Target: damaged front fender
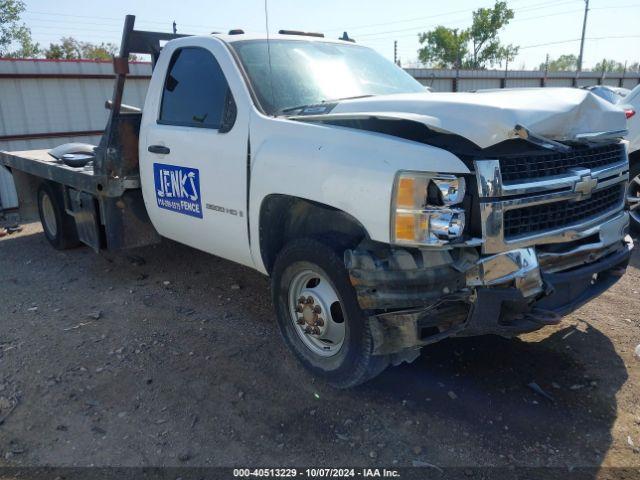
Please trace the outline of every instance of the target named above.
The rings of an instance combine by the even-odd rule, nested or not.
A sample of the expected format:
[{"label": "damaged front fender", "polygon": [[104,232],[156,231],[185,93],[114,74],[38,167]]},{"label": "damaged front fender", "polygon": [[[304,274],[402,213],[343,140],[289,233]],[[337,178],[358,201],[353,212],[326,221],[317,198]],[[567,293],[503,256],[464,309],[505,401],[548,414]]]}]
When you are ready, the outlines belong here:
[{"label": "damaged front fender", "polygon": [[360,307],[366,310],[395,309],[412,308],[431,305],[442,297],[466,287],[466,272],[478,260],[478,254],[472,249],[465,250],[461,249],[453,251],[443,250],[392,249],[361,246],[357,249],[345,251],[345,263],[349,273],[351,282],[356,291]]}]

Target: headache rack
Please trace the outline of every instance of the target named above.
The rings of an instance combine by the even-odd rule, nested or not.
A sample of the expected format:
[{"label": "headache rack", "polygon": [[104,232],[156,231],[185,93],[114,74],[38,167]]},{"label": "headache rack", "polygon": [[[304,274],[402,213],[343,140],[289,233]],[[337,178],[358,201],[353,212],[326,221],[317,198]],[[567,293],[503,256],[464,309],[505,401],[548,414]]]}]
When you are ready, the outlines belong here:
[{"label": "headache rack", "polygon": [[94,162],[94,171],[96,175],[104,176],[105,180],[126,178],[138,175],[138,138],[141,116],[141,112],[128,112],[122,111],[122,101],[126,77],[129,72],[129,66],[128,59],[131,54],[150,54],[152,61],[152,69],[154,69],[162,48],[160,42],[184,37],[189,35],[160,32],[134,30],[135,16],[127,15],[125,19],[119,55],[113,59],[114,72],[116,75],[112,99],[110,103],[110,115],[104,132],[96,152],[96,158]]}]

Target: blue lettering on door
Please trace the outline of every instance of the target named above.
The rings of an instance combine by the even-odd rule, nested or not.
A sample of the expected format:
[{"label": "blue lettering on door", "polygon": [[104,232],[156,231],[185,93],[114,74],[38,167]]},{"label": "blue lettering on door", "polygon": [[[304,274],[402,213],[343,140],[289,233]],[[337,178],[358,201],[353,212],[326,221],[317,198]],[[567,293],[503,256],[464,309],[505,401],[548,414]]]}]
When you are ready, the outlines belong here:
[{"label": "blue lettering on door", "polygon": [[200,193],[199,172],[197,169],[154,163],[154,177],[156,196],[158,207],[199,218],[203,218],[201,197]]}]

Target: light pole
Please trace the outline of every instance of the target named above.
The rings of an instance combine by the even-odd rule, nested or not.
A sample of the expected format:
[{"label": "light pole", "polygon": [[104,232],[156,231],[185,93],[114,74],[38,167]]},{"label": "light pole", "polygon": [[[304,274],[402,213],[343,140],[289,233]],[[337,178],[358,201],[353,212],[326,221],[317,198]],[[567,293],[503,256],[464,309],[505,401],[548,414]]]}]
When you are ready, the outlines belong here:
[{"label": "light pole", "polygon": [[577,70],[579,73],[582,70],[583,56],[585,36],[586,31],[587,19],[589,8],[589,0],[585,0],[585,9],[583,21],[582,36],[581,35],[580,51],[578,59]]}]

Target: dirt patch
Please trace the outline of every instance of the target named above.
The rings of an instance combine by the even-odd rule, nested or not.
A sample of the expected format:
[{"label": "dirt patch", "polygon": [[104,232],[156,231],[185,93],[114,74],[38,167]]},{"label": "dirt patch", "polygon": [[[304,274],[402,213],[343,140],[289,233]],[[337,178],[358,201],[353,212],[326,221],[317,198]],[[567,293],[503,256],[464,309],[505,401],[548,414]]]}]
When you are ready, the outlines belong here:
[{"label": "dirt patch", "polygon": [[[425,349],[417,362],[390,369],[374,381],[353,390],[337,391],[307,374],[283,346],[273,318],[267,278],[251,270],[171,242],[121,255],[97,255],[86,247],[60,253],[49,247],[36,223],[0,239],[0,445],[1,461],[10,465],[92,465],[115,466],[162,465],[222,466],[243,465],[322,465],[409,465],[422,461],[439,466],[519,465],[526,466],[640,466],[640,362],[633,353],[640,340],[640,254],[636,253],[626,276],[611,290],[564,320],[561,325],[513,340],[491,337],[449,340]],[[553,398],[541,395],[531,383]]]}]

